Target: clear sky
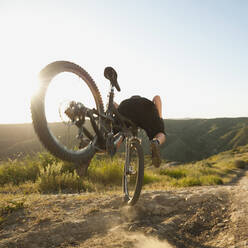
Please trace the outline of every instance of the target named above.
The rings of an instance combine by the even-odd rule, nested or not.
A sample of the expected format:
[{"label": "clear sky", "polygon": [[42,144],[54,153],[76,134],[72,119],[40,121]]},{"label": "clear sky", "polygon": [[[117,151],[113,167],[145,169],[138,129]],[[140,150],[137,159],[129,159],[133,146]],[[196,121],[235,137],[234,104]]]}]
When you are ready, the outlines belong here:
[{"label": "clear sky", "polygon": [[95,80],[101,92],[105,103],[107,99],[108,83],[103,76],[104,67],[110,65],[116,68],[122,92],[116,94],[117,103],[132,95],[140,95],[150,98],[157,94],[161,96],[163,103],[163,118],[207,118],[248,116],[248,30],[248,1],[244,0],[129,0],[44,0],[40,1],[24,0],[0,0],[0,123],[25,122],[31,122],[29,107],[31,95],[36,85],[38,72],[47,64],[56,60],[68,60],[76,63],[83,67]]}]

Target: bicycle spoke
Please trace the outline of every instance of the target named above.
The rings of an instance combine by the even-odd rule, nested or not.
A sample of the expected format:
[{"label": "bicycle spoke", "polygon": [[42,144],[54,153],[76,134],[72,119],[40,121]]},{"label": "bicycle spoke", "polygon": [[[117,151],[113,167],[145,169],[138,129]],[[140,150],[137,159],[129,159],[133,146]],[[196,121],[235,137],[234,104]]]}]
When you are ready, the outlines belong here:
[{"label": "bicycle spoke", "polygon": [[[66,72],[67,73],[62,73],[55,77],[51,82],[48,88],[47,93],[45,100],[45,112],[49,130],[52,135],[56,138],[57,142],[65,148],[70,151],[76,151],[81,149],[80,144],[81,140],[78,135],[79,133],[78,127],[75,124],[65,113],[65,111],[69,106],[71,102],[79,102],[85,104],[89,108],[93,108],[97,106],[95,106],[93,97],[87,85],[83,82],[81,78],[74,74]],[[93,140],[94,134],[90,128],[90,122],[86,117],[84,129],[87,129],[87,137]]]}]

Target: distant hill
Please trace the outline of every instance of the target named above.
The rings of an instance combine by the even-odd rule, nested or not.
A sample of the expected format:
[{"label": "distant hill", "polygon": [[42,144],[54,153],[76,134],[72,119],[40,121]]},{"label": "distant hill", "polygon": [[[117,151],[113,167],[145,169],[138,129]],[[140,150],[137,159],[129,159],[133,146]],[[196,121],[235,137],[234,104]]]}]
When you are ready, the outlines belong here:
[{"label": "distant hill", "polygon": [[[163,158],[168,160],[186,162],[200,160],[223,151],[232,149],[238,146],[242,146],[248,144],[248,118],[218,118],[214,119],[203,119],[165,120],[165,128],[167,135],[167,140],[160,151]],[[149,143],[147,138],[143,138],[145,151],[149,153]]]},{"label": "distant hill", "polygon": [[0,159],[13,158],[17,157],[24,154],[29,154],[34,152],[41,151],[43,150],[42,146],[38,140],[38,139],[34,132],[33,127],[31,123],[27,124],[1,124],[0,127]]},{"label": "distant hill", "polygon": [[172,160],[186,161],[199,160],[220,152],[232,149],[236,147],[248,144],[248,118],[219,118],[215,119],[203,119],[181,120],[165,120],[165,128],[168,134],[168,138],[163,150],[162,151],[163,157]]},{"label": "distant hill", "polygon": [[[167,134],[167,140],[161,150],[162,157],[167,160],[184,162],[198,160],[205,158],[214,154],[240,146],[248,144],[248,118],[219,118],[215,119],[203,119],[165,120],[165,127]],[[14,157],[43,150],[43,148],[33,130],[32,124],[2,124],[0,127],[0,159],[5,159],[9,157]],[[64,127],[59,123],[55,123],[53,127],[57,135],[63,136]],[[140,135],[143,137],[143,146],[146,153],[149,153],[149,142],[143,131]]]}]

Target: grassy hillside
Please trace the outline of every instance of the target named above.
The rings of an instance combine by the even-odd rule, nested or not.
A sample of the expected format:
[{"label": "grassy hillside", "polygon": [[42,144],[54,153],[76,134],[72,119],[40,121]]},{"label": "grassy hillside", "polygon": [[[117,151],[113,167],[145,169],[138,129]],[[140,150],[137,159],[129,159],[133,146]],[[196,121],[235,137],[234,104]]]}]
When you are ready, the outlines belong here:
[{"label": "grassy hillside", "polygon": [[215,119],[203,119],[181,120],[165,120],[165,127],[168,134],[168,139],[162,150],[163,157],[170,160],[185,161],[190,161],[199,160],[210,156],[214,154],[248,144],[248,118],[219,118]]},{"label": "grassy hillside", "polygon": [[[248,118],[219,118],[215,119],[200,119],[178,120],[165,120],[165,127],[167,134],[167,142],[163,146],[161,152],[163,158],[168,160],[186,162],[200,160],[223,151],[229,150],[239,146],[248,144]],[[13,124],[11,125],[0,125],[0,159],[13,158],[25,154],[41,151],[43,148],[33,130],[32,124]],[[63,139],[65,127],[59,123],[55,123],[52,127],[56,135],[61,136]],[[140,134],[143,138],[143,145],[146,153],[149,153],[149,142],[144,132]]]}]

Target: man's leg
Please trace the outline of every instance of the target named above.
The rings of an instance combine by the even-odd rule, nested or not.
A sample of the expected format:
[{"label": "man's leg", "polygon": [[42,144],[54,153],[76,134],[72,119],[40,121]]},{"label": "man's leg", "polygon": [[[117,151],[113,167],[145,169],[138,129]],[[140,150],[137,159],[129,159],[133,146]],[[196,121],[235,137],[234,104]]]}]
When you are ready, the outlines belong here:
[{"label": "man's leg", "polygon": [[156,107],[158,111],[160,119],[161,117],[162,119],[162,103],[161,99],[159,95],[155,95],[157,96],[154,96],[153,100],[152,100]]},{"label": "man's leg", "polygon": [[[152,161],[152,163],[155,167],[159,167],[161,163],[160,152],[160,145],[161,145],[165,142],[166,138],[165,134],[161,132],[158,132],[154,137],[151,142]],[[153,99],[153,103],[154,103],[158,111],[159,116],[162,120],[162,102],[160,96],[156,95]]]},{"label": "man's leg", "polygon": [[[152,99],[154,100],[152,100],[156,107],[158,111],[159,115],[159,116],[162,120],[162,103],[161,99],[159,95],[157,95]],[[160,132],[161,133],[156,134],[154,138],[152,138],[158,140],[160,145],[164,143],[166,139],[166,138],[165,134]]]}]

